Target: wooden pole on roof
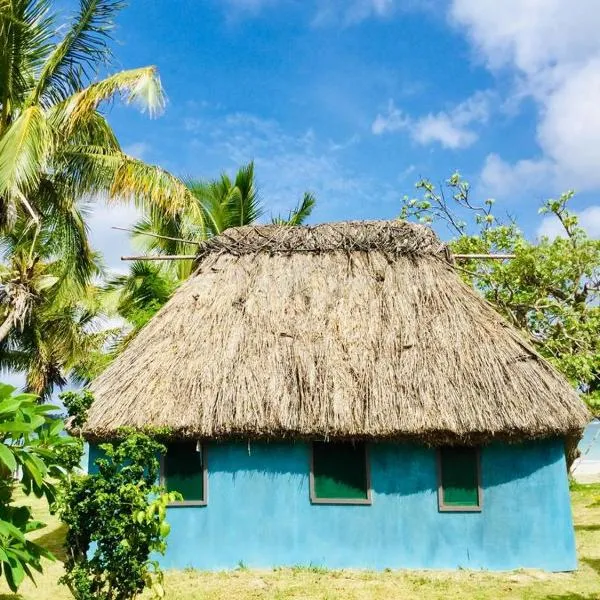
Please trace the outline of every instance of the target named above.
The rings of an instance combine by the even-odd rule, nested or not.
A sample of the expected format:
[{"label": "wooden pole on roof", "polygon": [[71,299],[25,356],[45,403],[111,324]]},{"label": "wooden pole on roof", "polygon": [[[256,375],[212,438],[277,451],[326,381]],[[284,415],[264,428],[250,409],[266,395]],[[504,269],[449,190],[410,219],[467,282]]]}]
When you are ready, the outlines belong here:
[{"label": "wooden pole on roof", "polygon": [[199,245],[200,242],[173,237],[161,235],[150,232],[145,232],[123,227],[115,226],[110,227],[115,230],[125,231],[139,235],[145,235],[151,237],[173,241],[182,242],[182,243]]},{"label": "wooden pole on roof", "polygon": [[452,256],[456,259],[466,259],[464,260],[477,259],[502,260],[515,258],[516,254],[453,254]]},{"label": "wooden pole on roof", "polygon": [[[194,255],[140,255],[136,256],[121,256],[122,261],[139,261],[182,260],[193,260],[197,257]],[[503,260],[515,258],[515,254],[452,254],[453,258],[457,259],[466,260],[476,259]]]},{"label": "wooden pole on roof", "polygon": [[194,255],[142,255],[138,256],[121,256],[121,261],[151,261],[174,260],[193,260],[197,257]]}]

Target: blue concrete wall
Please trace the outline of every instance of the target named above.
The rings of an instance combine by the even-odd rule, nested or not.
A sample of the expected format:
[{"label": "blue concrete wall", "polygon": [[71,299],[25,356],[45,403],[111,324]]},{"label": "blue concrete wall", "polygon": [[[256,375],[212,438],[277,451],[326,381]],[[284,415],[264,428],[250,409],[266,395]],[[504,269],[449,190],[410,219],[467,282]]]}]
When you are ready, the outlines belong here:
[{"label": "blue concrete wall", "polygon": [[424,447],[383,443],[370,445],[371,482],[373,490],[372,506],[342,505],[312,505],[309,500],[309,445],[302,443],[224,443],[207,445],[208,477],[208,507],[172,507],[167,514],[172,528],[166,556],[160,560],[165,568],[226,569],[236,567],[241,561],[249,567],[315,565],[331,568],[459,568],[504,570],[525,567],[559,571],[576,569],[575,545],[563,447],[561,439],[518,445],[492,445],[482,449],[483,510],[479,513],[440,513],[437,507],[436,451]]}]

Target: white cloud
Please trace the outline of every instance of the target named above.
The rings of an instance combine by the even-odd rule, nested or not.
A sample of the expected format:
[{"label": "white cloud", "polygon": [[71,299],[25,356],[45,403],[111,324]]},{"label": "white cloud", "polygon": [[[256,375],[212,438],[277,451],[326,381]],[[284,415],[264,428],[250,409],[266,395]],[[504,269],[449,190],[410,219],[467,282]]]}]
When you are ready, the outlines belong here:
[{"label": "white cloud", "polygon": [[530,197],[531,193],[536,191],[548,184],[553,188],[555,173],[553,164],[546,159],[524,159],[512,164],[505,161],[497,154],[491,154],[486,157],[480,176],[479,186],[482,194],[494,197],[510,197],[518,201],[521,197]]},{"label": "white cloud", "polygon": [[[600,205],[593,205],[576,214],[578,214],[580,224],[592,238],[600,239]],[[545,216],[542,220],[538,228],[537,233],[538,237],[547,236],[545,237],[553,238],[564,235],[564,229],[558,219],[559,218],[553,216]]]},{"label": "white cloud", "polygon": [[[206,120],[196,131],[196,137],[193,142],[200,152],[210,152],[211,156],[218,157],[222,165],[231,164],[230,172],[253,159],[255,163],[258,186],[268,211],[264,218],[291,210],[307,190],[317,195],[316,218],[331,218],[333,214],[367,218],[373,203],[397,203],[397,190],[388,182],[375,181],[360,175],[342,165],[339,151],[360,142],[358,137],[353,137],[340,143],[330,139],[321,139],[313,129],[294,134],[286,131],[277,120],[265,119],[247,113],[233,113],[218,119]],[[185,126],[190,127],[189,121]]]},{"label": "white cloud", "polygon": [[389,100],[386,114],[378,114],[372,125],[372,132],[376,135],[380,135],[387,132],[391,133],[407,129],[411,126],[412,121],[410,117],[401,110],[396,107],[393,100]]},{"label": "white cloud", "polygon": [[313,21],[313,25],[318,26],[337,24],[341,24],[346,26],[355,24],[363,21],[369,18],[376,17],[380,18],[390,16],[398,4],[393,0],[321,0],[319,7]]},{"label": "white cloud", "polygon": [[151,147],[148,143],[141,141],[143,142],[136,142],[126,146],[123,148],[123,152],[138,159],[143,160],[147,157]]},{"label": "white cloud", "polygon": [[101,199],[96,199],[92,205],[91,212],[88,222],[92,247],[102,253],[107,267],[114,272],[125,272],[128,264],[120,260],[120,256],[133,253],[129,233],[112,229],[113,226],[130,227],[141,217],[139,212],[133,205],[115,203],[107,204]]},{"label": "white cloud", "polygon": [[[538,107],[537,141],[543,156],[539,163],[552,171],[552,182],[561,187],[575,187],[580,190],[600,189],[600,171],[597,167],[600,162],[600,115],[597,108],[600,104],[600,36],[596,35],[600,27],[600,3],[596,0],[579,0],[573,3],[560,0],[452,0],[450,16],[454,23],[466,32],[480,59],[492,71],[513,70],[516,95],[533,97]],[[515,170],[515,176],[524,174],[523,160],[505,168]],[[526,169],[536,178],[540,169]]]},{"label": "white cloud", "polygon": [[281,0],[224,0],[224,4],[226,4],[230,10],[232,10],[238,13],[248,13],[252,15],[255,15],[261,12],[264,8],[278,4]]},{"label": "white cloud", "polygon": [[422,145],[426,145],[436,142],[449,149],[465,148],[473,144],[479,137],[473,126],[484,124],[489,117],[492,94],[488,92],[479,91],[450,110],[429,114],[419,118],[412,118],[394,105],[393,101],[389,101],[386,114],[378,114],[372,125],[372,132],[377,135],[387,132],[395,132],[406,130],[410,133],[413,140]]}]

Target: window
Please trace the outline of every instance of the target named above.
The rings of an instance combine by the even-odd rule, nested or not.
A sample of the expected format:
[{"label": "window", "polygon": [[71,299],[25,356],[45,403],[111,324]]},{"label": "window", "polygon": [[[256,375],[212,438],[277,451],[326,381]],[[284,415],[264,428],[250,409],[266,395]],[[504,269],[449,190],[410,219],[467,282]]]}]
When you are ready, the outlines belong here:
[{"label": "window", "polygon": [[482,503],[482,493],[480,477],[480,464],[479,449],[470,447],[446,447],[438,450],[438,502],[440,511],[480,511]]},{"label": "window", "polygon": [[161,482],[168,491],[177,491],[183,496],[183,500],[172,504],[170,506],[187,505],[207,505],[207,480],[206,461],[204,447],[195,441],[171,443],[167,444],[167,453],[162,457]]},{"label": "window", "polygon": [[310,498],[312,503],[329,504],[371,504],[370,478],[368,464],[366,447],[364,443],[328,442],[314,442],[312,446],[312,460],[310,476]]}]

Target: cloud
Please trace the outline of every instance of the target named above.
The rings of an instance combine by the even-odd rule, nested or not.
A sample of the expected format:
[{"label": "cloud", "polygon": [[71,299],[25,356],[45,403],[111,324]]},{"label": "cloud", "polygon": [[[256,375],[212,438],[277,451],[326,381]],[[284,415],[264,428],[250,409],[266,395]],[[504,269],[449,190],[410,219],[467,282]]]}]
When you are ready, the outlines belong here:
[{"label": "cloud", "polygon": [[393,0],[321,0],[319,7],[313,19],[313,26],[320,26],[340,24],[346,26],[356,24],[373,17],[382,18],[389,16],[397,6],[397,2]]},{"label": "cloud", "polygon": [[[515,96],[532,98],[538,106],[538,116],[536,138],[542,154],[539,164],[552,171],[551,180],[561,187],[575,187],[580,190],[600,189],[600,170],[596,167],[600,162],[600,112],[597,108],[600,104],[600,37],[596,34],[600,27],[600,3],[595,0],[581,0],[571,3],[560,0],[504,0],[452,0],[450,15],[452,22],[466,33],[475,50],[477,58],[493,72],[512,72]],[[505,167],[523,175],[523,160]],[[537,178],[539,169],[525,169]]]},{"label": "cloud", "polygon": [[[600,205],[593,205],[576,214],[578,215],[580,224],[587,232],[589,236],[596,239],[600,239]],[[538,237],[546,236],[552,239],[553,238],[564,235],[564,229],[558,219],[555,215],[550,215],[543,218],[537,231]]]},{"label": "cloud", "polygon": [[495,197],[511,197],[515,199],[527,196],[545,186],[553,187],[555,175],[554,165],[546,159],[524,159],[511,164],[503,160],[499,155],[494,153],[486,157],[479,179],[478,187],[483,195]]},{"label": "cloud", "polygon": [[311,23],[315,27],[332,26],[350,27],[372,18],[381,19],[388,18],[400,11],[428,10],[438,2],[438,0],[315,0],[311,2],[302,2],[298,0],[223,0],[229,17],[254,17],[260,15],[265,9],[294,4],[298,5],[309,4],[312,15]]},{"label": "cloud", "polygon": [[[277,120],[265,119],[252,114],[238,112],[207,120],[198,126],[193,144],[198,149],[194,152],[206,152],[218,159],[223,166],[231,164],[230,173],[242,165],[254,159],[259,190],[265,202],[267,213],[264,218],[281,213],[286,213],[295,206],[305,191],[313,192],[317,195],[316,219],[323,220],[338,218],[342,215],[365,219],[372,210],[373,203],[381,204],[390,201],[390,213],[397,212],[397,191],[388,182],[374,181],[344,166],[341,161],[341,151],[360,142],[360,138],[355,137],[339,142],[327,138],[321,139],[312,128],[295,134],[285,130]],[[184,124],[190,131],[190,121]]]},{"label": "cloud", "polygon": [[140,213],[133,205],[113,203],[108,204],[101,199],[96,199],[91,206],[91,212],[88,222],[92,247],[102,253],[107,267],[113,272],[126,272],[129,264],[120,260],[121,255],[132,254],[132,248],[128,232],[113,230],[111,226],[130,227],[141,217]]},{"label": "cloud", "polygon": [[236,14],[245,13],[251,15],[258,15],[265,7],[273,6],[281,3],[280,0],[224,0],[224,4],[227,5],[229,10],[235,12]]},{"label": "cloud", "polygon": [[478,91],[470,97],[448,111],[442,111],[434,114],[432,113],[416,119],[411,117],[395,106],[394,102],[390,100],[385,114],[378,114],[372,125],[372,132],[377,135],[389,132],[408,131],[413,140],[422,145],[426,145],[437,142],[445,148],[454,149],[464,148],[473,144],[479,137],[473,126],[486,123],[489,118],[492,94],[486,91]]},{"label": "cloud", "polygon": [[123,148],[123,152],[140,160],[145,160],[151,150],[151,146],[147,143],[142,141],[140,142],[136,142],[128,145]]}]

